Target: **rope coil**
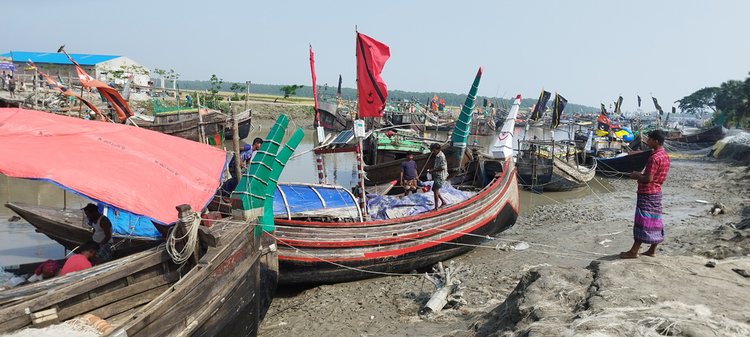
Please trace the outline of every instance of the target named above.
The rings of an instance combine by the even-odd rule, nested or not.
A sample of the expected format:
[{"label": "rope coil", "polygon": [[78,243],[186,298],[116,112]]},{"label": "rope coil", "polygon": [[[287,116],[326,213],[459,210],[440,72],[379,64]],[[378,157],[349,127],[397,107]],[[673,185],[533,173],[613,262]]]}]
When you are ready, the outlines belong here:
[{"label": "rope coil", "polygon": [[[177,225],[173,226],[169,233],[166,244],[167,251],[174,263],[180,265],[185,263],[190,257],[193,254],[198,243],[198,231],[201,219],[196,212],[190,212],[184,217],[182,217],[178,220],[186,225],[186,234],[176,238],[175,229]],[[176,246],[177,242],[184,242],[182,249],[178,250]]]}]

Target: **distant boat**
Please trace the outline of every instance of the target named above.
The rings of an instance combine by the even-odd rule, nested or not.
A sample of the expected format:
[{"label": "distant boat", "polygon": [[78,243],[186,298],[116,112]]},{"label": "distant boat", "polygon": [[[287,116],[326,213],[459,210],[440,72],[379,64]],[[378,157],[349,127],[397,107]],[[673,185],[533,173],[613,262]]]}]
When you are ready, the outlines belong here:
[{"label": "distant boat", "polygon": [[698,144],[713,145],[719,140],[723,138],[725,133],[722,126],[717,126],[707,129],[699,130],[699,132],[687,135],[685,134],[680,134],[679,136],[675,136],[667,137],[666,141],[672,142],[683,143]]},{"label": "distant boat", "polygon": [[585,153],[577,149],[575,143],[533,140],[520,141],[517,163],[519,179],[519,184],[535,191],[567,191],[585,186],[595,176],[597,161],[586,161]]}]

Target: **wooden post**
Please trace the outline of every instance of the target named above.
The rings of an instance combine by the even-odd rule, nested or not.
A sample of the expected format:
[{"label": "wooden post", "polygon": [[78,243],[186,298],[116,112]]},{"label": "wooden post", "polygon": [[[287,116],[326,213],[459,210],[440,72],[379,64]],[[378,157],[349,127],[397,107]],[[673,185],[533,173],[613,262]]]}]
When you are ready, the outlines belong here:
[{"label": "wooden post", "polygon": [[[82,118],[82,115],[83,103],[84,102],[80,101],[78,113],[78,117],[81,118]],[[81,85],[81,97],[83,97],[84,92],[84,88],[82,84]]]},{"label": "wooden post", "polygon": [[368,218],[367,205],[365,188],[364,177],[364,171],[363,167],[364,167],[362,155],[362,139],[359,139],[357,147],[357,156],[358,174],[360,191],[361,195],[360,196],[360,206],[364,219],[367,220]]},{"label": "wooden post", "polygon": [[239,182],[242,173],[241,172],[240,153],[238,121],[236,109],[232,105],[231,110],[232,127],[233,139],[233,146],[235,158],[235,163],[234,167],[228,169],[235,170],[236,178]]},{"label": "wooden post", "polygon": [[245,101],[244,110],[246,111],[248,108],[248,102],[249,98],[250,88],[251,81],[246,81],[246,90]]},{"label": "wooden post", "polygon": [[[178,213],[178,221],[174,229],[175,233],[175,237],[183,237],[187,232],[187,226],[190,224],[186,224],[181,220],[188,216],[189,216],[192,211],[190,205],[184,204],[176,206]],[[197,241],[193,251],[190,261],[197,265],[200,258],[200,245]],[[179,242],[184,248],[185,242]]]}]

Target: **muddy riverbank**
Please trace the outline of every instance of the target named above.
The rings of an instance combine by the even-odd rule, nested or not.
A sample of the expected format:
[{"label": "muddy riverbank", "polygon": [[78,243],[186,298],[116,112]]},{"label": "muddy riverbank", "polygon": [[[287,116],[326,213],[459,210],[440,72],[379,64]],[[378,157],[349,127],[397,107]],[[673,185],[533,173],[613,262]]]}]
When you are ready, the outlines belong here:
[{"label": "muddy riverbank", "polygon": [[[699,156],[688,159],[673,159],[668,179],[663,188],[666,232],[666,241],[660,246],[657,257],[626,261],[615,259],[618,253],[628,249],[632,242],[632,218],[635,201],[635,181],[609,178],[604,186],[592,186],[594,192],[577,199],[555,201],[523,211],[516,225],[484,245],[451,261],[468,271],[462,275],[459,306],[422,318],[417,314],[435,288],[420,275],[392,276],[342,284],[280,290],[262,324],[261,336],[307,335],[312,336],[513,336],[533,332],[535,336],[556,336],[573,334],[618,336],[652,334],[671,326],[673,334],[677,331],[705,331],[679,322],[692,315],[702,314],[707,325],[728,327],[728,336],[748,328],[746,314],[726,314],[739,309],[740,302],[723,298],[747,298],[748,280],[730,269],[749,268],[747,258],[734,258],[748,254],[749,244],[747,224],[750,186],[747,166],[736,166]],[[708,214],[714,203],[724,204],[726,213],[717,215]],[[718,268],[703,267],[711,259],[718,259]],[[679,308],[672,311],[659,309],[669,305]],[[692,283],[696,293],[686,297]],[[606,323],[618,319],[623,323],[618,325]],[[594,317],[584,323],[580,317]],[[621,308],[614,311],[604,311],[608,308]]]}]

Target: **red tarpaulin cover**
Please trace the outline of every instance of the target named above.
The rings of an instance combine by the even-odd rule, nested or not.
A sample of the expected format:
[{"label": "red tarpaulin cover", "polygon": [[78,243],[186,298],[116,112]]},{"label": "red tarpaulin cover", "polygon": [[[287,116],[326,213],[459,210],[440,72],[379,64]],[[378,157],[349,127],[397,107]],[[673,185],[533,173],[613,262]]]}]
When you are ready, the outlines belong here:
[{"label": "red tarpaulin cover", "polygon": [[177,221],[176,205],[189,204],[193,209],[198,211],[204,208],[212,198],[221,183],[221,176],[227,158],[224,151],[207,145],[128,125],[85,120],[38,111],[13,108],[0,108],[0,173],[12,177],[48,180],[91,199],[167,224]]},{"label": "red tarpaulin cover", "polygon": [[356,48],[357,64],[357,73],[358,103],[359,117],[382,117],[385,104],[388,94],[386,85],[380,75],[386,62],[390,56],[390,51],[388,46],[370,37],[357,32],[357,44]]}]

